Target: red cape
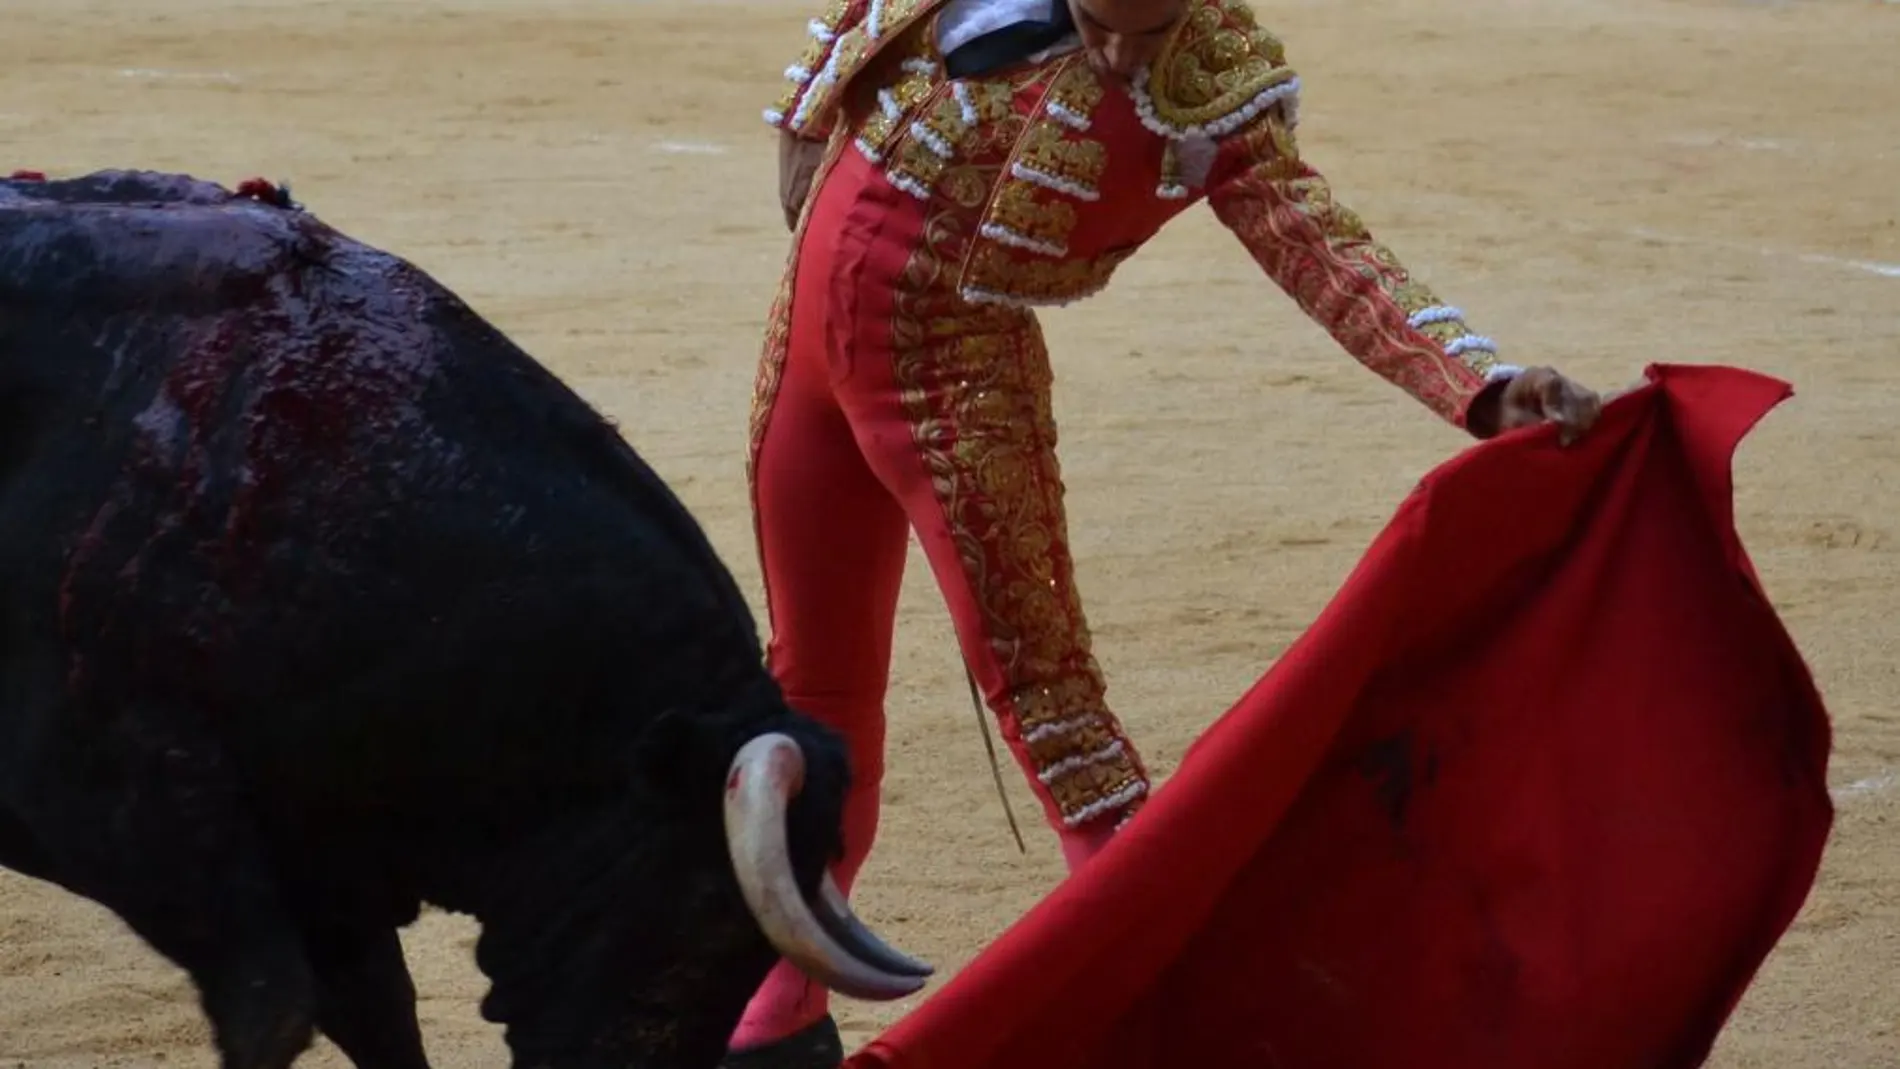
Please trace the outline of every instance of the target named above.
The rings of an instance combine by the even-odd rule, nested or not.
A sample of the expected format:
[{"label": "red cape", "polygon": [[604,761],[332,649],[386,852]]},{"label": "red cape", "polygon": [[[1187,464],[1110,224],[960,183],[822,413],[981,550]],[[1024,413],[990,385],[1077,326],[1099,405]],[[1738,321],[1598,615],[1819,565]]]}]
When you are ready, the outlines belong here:
[{"label": "red cape", "polygon": [[1785,383],[1728,367],[1651,367],[1646,385],[1609,405],[1597,429],[1566,450],[1546,426],[1478,445],[1432,472],[1409,498],[1311,629],[1199,740],[1145,811],[1088,868],[1056,889],[917,1010],[848,1061],[852,1069],[1677,1069],[1701,1065],[1727,1015],[1808,894],[1833,817],[1825,780],[1831,727],[1807,669],[1760,587],[1733,526],[1729,463],[1743,436],[1791,391]]}]

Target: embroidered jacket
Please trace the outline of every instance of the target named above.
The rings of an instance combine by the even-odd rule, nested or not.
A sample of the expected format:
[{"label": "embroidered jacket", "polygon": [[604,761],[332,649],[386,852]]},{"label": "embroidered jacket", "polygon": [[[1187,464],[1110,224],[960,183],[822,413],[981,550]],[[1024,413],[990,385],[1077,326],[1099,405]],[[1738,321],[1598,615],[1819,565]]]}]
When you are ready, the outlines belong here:
[{"label": "embroidered jacket", "polygon": [[[805,139],[849,138],[899,188],[923,199],[944,195],[973,206],[980,218],[957,277],[965,299],[1042,305],[1067,303],[1101,290],[1120,265],[1180,211],[1203,199],[1267,274],[1355,358],[1460,427],[1469,402],[1487,382],[1519,370],[1499,362],[1495,345],[1408,271],[1351,210],[1337,202],[1325,178],[1301,158],[1295,136],[1300,81],[1277,38],[1259,25],[1243,0],[1195,0],[1152,64],[1127,87],[1097,76],[1079,53],[962,81],[946,79],[933,25],[943,0],[836,0],[810,27],[811,39],[766,122]],[[971,168],[948,166],[986,158],[995,165],[989,189],[941,188],[948,175],[969,175]]]}]

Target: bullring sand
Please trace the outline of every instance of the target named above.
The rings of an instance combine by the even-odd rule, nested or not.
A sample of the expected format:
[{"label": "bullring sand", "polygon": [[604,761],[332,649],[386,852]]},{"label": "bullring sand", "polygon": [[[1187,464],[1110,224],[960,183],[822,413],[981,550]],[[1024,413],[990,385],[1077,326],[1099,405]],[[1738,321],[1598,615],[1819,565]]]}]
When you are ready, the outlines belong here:
[{"label": "bullring sand", "polygon": [[[1257,0],[1304,75],[1306,150],[1383,239],[1521,362],[1551,362],[1600,387],[1625,384],[1652,361],[1731,362],[1792,379],[1799,392],[1746,443],[1737,462],[1739,523],[1771,593],[1815,671],[1836,717],[1838,826],[1812,900],[1735,1015],[1712,1064],[1720,1069],[1889,1069],[1900,1064],[1900,556],[1900,133],[1892,114],[1900,95],[1900,6],[1878,0],[1752,3],[1705,0]],[[427,268],[613,416],[688,501],[759,605],[743,480],[746,415],[762,319],[785,254],[770,132],[759,123],[812,7],[792,0],[5,0],[0,18],[0,169],[163,168],[231,183],[254,173],[284,179],[328,222]],[[1317,613],[1416,478],[1465,441],[1344,355],[1269,284],[1203,208],[1172,224],[1100,298],[1044,316],[1058,363],[1058,413],[1081,579],[1116,706],[1161,772]],[[914,552],[900,621],[885,827],[859,892],[862,912],[901,945],[955,970],[1059,878],[1059,856],[1014,768],[1004,769],[1031,851],[1017,852],[1001,813],[938,595]],[[215,1065],[189,985],[99,907],[0,872],[0,1069]],[[499,1032],[479,1019],[469,923],[431,913],[406,933],[430,1050],[442,1067],[502,1069]],[[910,1006],[842,1004],[848,1039],[861,1042]],[[323,1044],[300,1065],[343,1069],[337,1051]]]}]

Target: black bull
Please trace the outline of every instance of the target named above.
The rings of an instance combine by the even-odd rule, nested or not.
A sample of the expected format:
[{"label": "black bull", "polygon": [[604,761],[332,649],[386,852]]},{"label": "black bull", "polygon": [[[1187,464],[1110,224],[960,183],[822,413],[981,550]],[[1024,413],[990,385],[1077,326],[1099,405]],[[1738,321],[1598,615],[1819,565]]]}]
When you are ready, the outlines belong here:
[{"label": "black bull", "polygon": [[846,994],[885,999],[916,991],[928,969],[886,948],[852,919],[822,871],[835,850],[848,771],[840,740],[788,707],[763,666],[755,623],[730,574],[671,490],[593,409],[423,271],[334,231],[284,198],[144,172],[105,172],[68,181],[0,181],[0,863],[102,904],[193,978],[227,1069],[288,1066],[320,1030],[364,1069],[420,1069],[425,1063],[398,932],[427,902],[480,920],[476,961],[492,984],[482,1006],[523,1068],[714,1066],[745,1002],[780,953]]}]

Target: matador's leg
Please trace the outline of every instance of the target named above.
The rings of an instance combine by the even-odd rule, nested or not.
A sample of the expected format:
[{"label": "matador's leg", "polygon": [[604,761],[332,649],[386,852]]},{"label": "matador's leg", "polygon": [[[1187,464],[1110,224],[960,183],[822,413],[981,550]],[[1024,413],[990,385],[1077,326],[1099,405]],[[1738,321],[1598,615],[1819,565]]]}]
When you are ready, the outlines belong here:
[{"label": "matador's leg", "polygon": [[858,321],[887,323],[892,343],[857,352],[835,389],[874,471],[903,503],[949,604],[965,656],[1012,750],[1062,839],[1072,866],[1099,846],[1110,830],[1144,801],[1150,784],[1135,749],[1106,704],[1104,679],[1094,658],[1070,558],[1051,398],[1052,378],[1042,336],[1034,318],[1022,310],[961,305],[950,314],[909,314],[902,290],[885,300],[866,293]]},{"label": "matador's leg", "polygon": [[[844,806],[843,852],[830,871],[847,894],[876,837],[885,743],[885,707],[895,618],[908,545],[908,525],[902,509],[869,468],[828,384],[832,286],[857,243],[838,216],[850,199],[834,195],[821,199],[801,243],[793,288],[783,290],[775,307],[755,403],[750,479],[770,627],[767,664],[792,705],[843,734],[848,747],[851,782]],[[791,1037],[806,1044],[836,1043],[835,1036],[802,1034],[810,1027],[827,1026],[828,992],[786,961],[779,961],[749,1005],[730,1045],[739,1052]],[[780,1057],[771,1064],[801,1064]]]}]

